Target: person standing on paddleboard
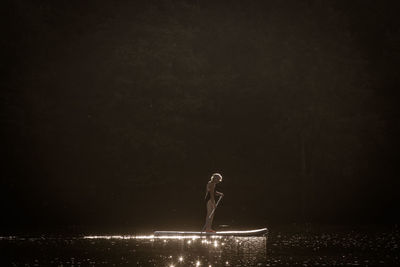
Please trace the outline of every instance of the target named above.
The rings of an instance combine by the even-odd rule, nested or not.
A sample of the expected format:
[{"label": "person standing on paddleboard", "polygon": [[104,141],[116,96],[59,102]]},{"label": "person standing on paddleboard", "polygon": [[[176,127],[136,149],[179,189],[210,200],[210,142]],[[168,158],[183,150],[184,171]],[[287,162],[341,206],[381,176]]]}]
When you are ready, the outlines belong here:
[{"label": "person standing on paddleboard", "polygon": [[206,188],[206,192],[205,199],[207,209],[207,213],[205,227],[204,227],[206,232],[215,232],[212,228],[212,224],[215,213],[216,205],[215,196],[224,196],[224,194],[220,192],[218,192],[216,188],[218,183],[222,182],[222,175],[218,173],[213,173],[210,180],[207,184]]}]

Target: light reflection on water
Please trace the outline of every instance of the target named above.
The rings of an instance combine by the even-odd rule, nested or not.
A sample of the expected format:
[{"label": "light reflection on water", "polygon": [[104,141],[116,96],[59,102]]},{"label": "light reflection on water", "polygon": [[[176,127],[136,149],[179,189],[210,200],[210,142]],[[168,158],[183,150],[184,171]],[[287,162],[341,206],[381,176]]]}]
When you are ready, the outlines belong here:
[{"label": "light reflection on water", "polygon": [[267,237],[211,237],[203,238],[191,237],[193,238],[184,237],[170,238],[161,237],[156,239],[142,239],[142,241],[147,240],[150,242],[153,250],[159,259],[161,259],[160,263],[164,262],[166,266],[228,266],[241,264],[243,266],[254,266],[265,263],[266,257],[266,253]]},{"label": "light reflection on water", "polygon": [[[265,236],[261,237],[242,237],[210,236],[189,235],[163,236],[145,235],[139,236],[115,235],[113,236],[85,236],[84,239],[101,240],[135,240],[140,244],[146,246],[150,241],[153,252],[160,258],[164,258],[166,266],[177,266],[185,261],[185,263],[197,266],[203,265],[208,266],[220,266],[222,265],[229,266],[234,263],[237,264],[243,264],[246,266],[261,264],[266,261],[266,251],[267,239]],[[168,251],[165,255],[162,254]]]},{"label": "light reflection on water", "polygon": [[97,236],[75,237],[0,237],[0,260],[1,266],[96,266],[110,266],[114,265],[137,266],[234,266],[400,266],[400,229],[396,226],[375,228],[371,227],[357,229],[349,228],[318,228],[314,230],[305,231],[301,228],[285,229],[285,231],[272,231],[267,237],[224,237],[174,236]]},{"label": "light reflection on water", "polygon": [[196,235],[190,236],[159,236],[149,235],[147,236],[85,236],[84,239],[99,240],[134,240],[137,242],[136,246],[141,246],[149,249],[150,254],[154,255],[154,258],[138,260],[136,264],[145,266],[153,262],[156,266],[163,263],[163,266],[228,266],[240,264],[247,266],[261,265],[266,259],[266,253],[267,237],[232,237],[214,236],[204,237]]},{"label": "light reflection on water", "polygon": [[17,265],[33,264],[44,265],[104,265],[109,265],[113,264],[135,266],[167,266],[171,267],[186,266],[256,266],[265,263],[266,257],[267,237],[229,237],[213,236],[209,237],[191,236],[150,236],[87,236],[80,238],[61,239],[57,238],[32,238],[28,239],[14,238],[7,239],[17,247],[28,247],[32,250],[31,255],[35,255],[35,249],[46,251],[48,258],[33,258],[24,259],[15,255],[11,262]]}]

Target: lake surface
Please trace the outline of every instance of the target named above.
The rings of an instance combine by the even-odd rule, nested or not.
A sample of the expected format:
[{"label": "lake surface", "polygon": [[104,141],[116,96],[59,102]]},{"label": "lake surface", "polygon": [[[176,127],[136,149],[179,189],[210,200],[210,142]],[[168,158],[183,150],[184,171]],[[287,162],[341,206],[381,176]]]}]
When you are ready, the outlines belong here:
[{"label": "lake surface", "polygon": [[118,236],[43,237],[18,237],[14,236],[0,237],[2,266],[111,266],[115,265],[136,266],[400,266],[399,255],[400,232],[396,226],[389,229],[320,229],[315,231],[300,229],[275,231],[271,228],[268,237],[176,237],[132,236],[128,235]]}]

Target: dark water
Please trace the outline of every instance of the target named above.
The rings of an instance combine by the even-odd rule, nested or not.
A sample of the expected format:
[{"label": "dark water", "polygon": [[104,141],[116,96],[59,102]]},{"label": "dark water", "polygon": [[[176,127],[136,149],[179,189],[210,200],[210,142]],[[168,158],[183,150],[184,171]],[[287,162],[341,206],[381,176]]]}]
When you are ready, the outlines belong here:
[{"label": "dark water", "polygon": [[0,238],[2,266],[115,266],[119,265],[132,266],[298,266],[400,266],[399,255],[400,234],[397,226],[389,229],[335,229],[331,230],[327,229],[315,231],[291,230],[271,231],[268,237],[177,238],[154,238],[150,236],[100,236],[78,237],[4,237]]}]

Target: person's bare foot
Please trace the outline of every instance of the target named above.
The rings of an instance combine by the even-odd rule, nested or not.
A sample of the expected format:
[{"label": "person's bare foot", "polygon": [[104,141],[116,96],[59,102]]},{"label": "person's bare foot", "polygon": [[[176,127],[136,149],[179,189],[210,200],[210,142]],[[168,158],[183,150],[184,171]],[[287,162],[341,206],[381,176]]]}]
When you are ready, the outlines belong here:
[{"label": "person's bare foot", "polygon": [[217,232],[211,229],[207,229],[206,232],[213,233]]}]

